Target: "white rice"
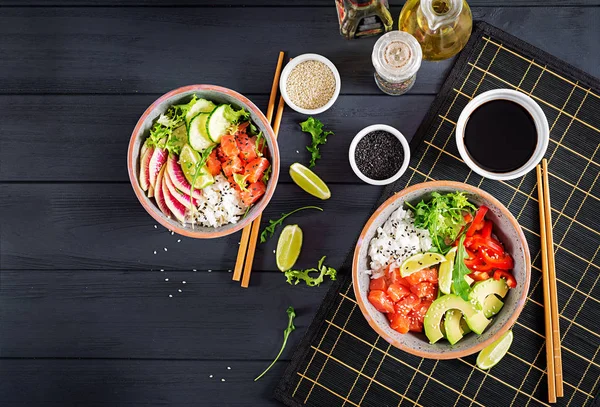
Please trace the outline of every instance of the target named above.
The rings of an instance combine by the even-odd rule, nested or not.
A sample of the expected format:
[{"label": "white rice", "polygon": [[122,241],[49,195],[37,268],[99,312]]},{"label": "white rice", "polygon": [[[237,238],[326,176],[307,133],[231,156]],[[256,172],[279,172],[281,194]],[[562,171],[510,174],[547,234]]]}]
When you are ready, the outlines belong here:
[{"label": "white rice", "polygon": [[231,186],[226,177],[221,174],[215,177],[215,182],[202,190],[202,196],[199,200],[198,208],[192,216],[193,222],[202,226],[211,227],[219,227],[231,223],[236,223],[245,214],[247,207],[241,199],[240,193]]},{"label": "white rice", "polygon": [[371,260],[370,265],[372,270],[377,271],[385,267],[390,264],[394,263],[398,266],[407,258],[417,253],[424,252],[430,249],[432,245],[428,230],[415,228],[414,223],[414,218],[412,212],[403,208],[400,208],[393,212],[383,226],[378,228],[376,236],[370,241],[369,254]]}]

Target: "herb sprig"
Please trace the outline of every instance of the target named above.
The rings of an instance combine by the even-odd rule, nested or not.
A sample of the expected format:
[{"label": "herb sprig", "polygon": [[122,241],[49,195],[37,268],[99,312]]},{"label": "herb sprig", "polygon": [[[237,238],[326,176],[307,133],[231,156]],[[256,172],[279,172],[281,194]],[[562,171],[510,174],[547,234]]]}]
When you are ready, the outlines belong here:
[{"label": "herb sprig", "polygon": [[[324,263],[326,256],[324,256],[319,260],[317,268],[311,268],[303,270],[289,270],[284,272],[288,283],[291,285],[297,285],[301,281],[305,281],[306,285],[311,287],[320,285],[324,280],[324,276],[329,276],[331,280],[336,280],[337,270],[333,268],[324,265]],[[312,277],[308,274],[314,272],[321,273],[315,277]]]},{"label": "herb sprig", "polygon": [[202,151],[201,155],[200,160],[196,162],[194,174],[190,190],[190,201],[193,202],[193,193],[195,189],[194,186],[198,177],[202,171],[201,171],[209,157],[211,153],[218,145],[212,145]]},{"label": "herb sprig", "polygon": [[453,286],[456,294],[461,296],[464,300],[469,301],[468,295],[471,288],[464,277],[472,272],[468,269],[464,262],[465,257],[467,254],[466,250],[464,246],[465,235],[463,233],[459,240],[458,246],[453,268],[452,273]]},{"label": "herb sprig", "polygon": [[316,164],[316,160],[321,158],[319,146],[326,144],[327,140],[327,136],[335,133],[331,131],[323,131],[323,124],[320,120],[310,117],[305,121],[300,124],[303,132],[311,133],[312,141],[311,145],[305,148],[311,153],[311,159],[309,164],[309,168],[313,168]]},{"label": "herb sprig", "polygon": [[284,337],[281,349],[271,364],[258,376],[253,380],[255,381],[259,380],[262,376],[266,374],[269,369],[275,364],[281,355],[287,343],[288,338],[291,332],[295,330],[295,325],[294,327],[293,321],[296,315],[294,308],[290,306],[287,310],[288,319],[288,323],[287,327],[284,331]]},{"label": "herb sprig", "polygon": [[287,213],[283,213],[281,217],[274,221],[269,219],[269,225],[261,232],[260,239],[260,243],[264,243],[271,237],[272,237],[275,231],[276,227],[282,224],[285,219],[293,214],[306,209],[315,209],[323,212],[323,209],[319,207],[315,206],[306,206],[294,210]]}]

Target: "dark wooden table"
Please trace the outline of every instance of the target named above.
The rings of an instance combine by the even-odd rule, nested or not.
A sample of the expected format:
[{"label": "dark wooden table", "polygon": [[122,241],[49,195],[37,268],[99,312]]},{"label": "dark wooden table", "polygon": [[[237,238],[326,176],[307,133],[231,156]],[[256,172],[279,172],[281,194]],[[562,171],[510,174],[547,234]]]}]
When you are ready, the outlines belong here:
[{"label": "dark wooden table", "polygon": [[[452,62],[424,63],[411,94],[397,98],[383,96],[373,83],[370,53],[375,39],[347,42],[339,34],[333,0],[224,0],[210,3],[197,0],[0,0],[0,179],[1,185],[0,398],[2,406],[164,405],[247,406],[277,405],[270,395],[328,287],[290,287],[276,269],[273,252],[276,238],[258,248],[250,289],[244,290],[230,280],[240,235],[207,242],[172,236],[145,213],[132,192],[126,172],[126,149],[132,128],[145,108],[162,93],[185,84],[206,83],[223,85],[241,91],[265,109],[278,50],[294,55],[313,51],[329,57],[342,73],[342,93],[334,107],[318,117],[336,133],[322,150],[323,158],[316,168],[332,189],[332,198],[323,204],[324,213],[307,212],[293,220],[302,226],[306,240],[298,266],[311,266],[324,254],[335,268],[340,266],[381,190],[358,182],[347,163],[347,150],[352,136],[367,124],[389,123],[411,138],[441,85]],[[600,0],[475,0],[471,2],[474,18],[488,21],[596,76],[600,76]],[[274,198],[264,214],[267,219],[316,200],[299,191],[285,171],[292,162],[306,162],[308,137],[298,129],[304,117],[288,109],[284,114],[280,139],[283,175]],[[296,329],[280,362],[259,382],[252,381],[278,352],[286,322],[285,310],[290,304],[297,309]],[[403,2],[393,0],[392,13],[396,20]]]}]

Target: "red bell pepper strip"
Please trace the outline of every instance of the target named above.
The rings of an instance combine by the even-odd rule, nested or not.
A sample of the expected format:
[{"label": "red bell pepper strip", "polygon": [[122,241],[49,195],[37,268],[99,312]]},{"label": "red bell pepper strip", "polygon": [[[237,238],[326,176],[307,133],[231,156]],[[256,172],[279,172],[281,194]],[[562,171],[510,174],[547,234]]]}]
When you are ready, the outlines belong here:
[{"label": "red bell pepper strip", "polygon": [[466,233],[467,238],[468,237],[473,236],[476,231],[481,229],[483,226],[484,217],[488,210],[487,206],[482,205],[478,209],[474,219]]},{"label": "red bell pepper strip", "polygon": [[499,256],[494,253],[489,253],[484,249],[478,252],[479,258],[484,262],[492,266],[497,269],[507,270],[511,270],[514,266],[514,262],[512,258],[508,253],[504,253],[503,255]]},{"label": "red bell pepper strip", "polygon": [[485,239],[491,238],[492,231],[493,225],[492,221],[488,220],[486,220],[482,229],[481,230],[481,236]]},{"label": "red bell pepper strip", "polygon": [[496,270],[493,275],[494,280],[498,280],[501,278],[505,278],[508,286],[511,288],[516,288],[517,284],[516,280],[512,274],[506,271],[502,270]]},{"label": "red bell pepper strip", "polygon": [[489,273],[480,271],[476,271],[468,275],[471,278],[476,281],[483,281],[489,279],[490,277]]}]

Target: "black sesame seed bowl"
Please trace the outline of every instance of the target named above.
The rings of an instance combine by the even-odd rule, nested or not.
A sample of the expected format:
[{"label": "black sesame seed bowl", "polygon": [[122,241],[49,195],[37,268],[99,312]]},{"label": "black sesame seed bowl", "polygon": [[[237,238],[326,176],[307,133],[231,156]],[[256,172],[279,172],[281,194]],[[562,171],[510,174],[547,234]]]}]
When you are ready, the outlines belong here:
[{"label": "black sesame seed bowl", "polygon": [[379,186],[389,184],[400,178],[408,168],[410,157],[410,146],[402,133],[389,125],[376,124],[367,127],[360,131],[353,139],[349,149],[349,161],[352,168],[357,177],[366,183]]}]

